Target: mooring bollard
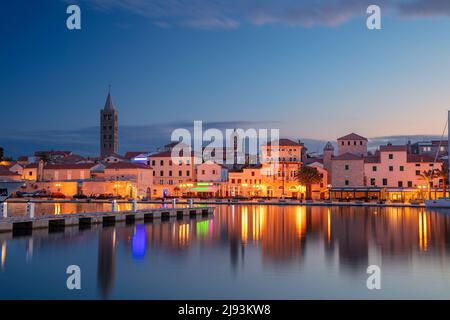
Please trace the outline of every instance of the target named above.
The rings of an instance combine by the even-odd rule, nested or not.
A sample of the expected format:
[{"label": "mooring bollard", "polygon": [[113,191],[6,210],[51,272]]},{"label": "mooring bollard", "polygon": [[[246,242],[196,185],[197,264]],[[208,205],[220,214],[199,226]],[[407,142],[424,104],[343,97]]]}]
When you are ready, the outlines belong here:
[{"label": "mooring bollard", "polygon": [[34,218],[35,216],[35,203],[29,202],[27,202],[27,213],[29,218]]},{"label": "mooring bollard", "polygon": [[188,202],[189,209],[190,208],[194,207],[193,206],[193,199],[189,199]]},{"label": "mooring bollard", "polygon": [[132,202],[132,210],[133,212],[137,212],[137,200],[134,199]]},{"label": "mooring bollard", "polygon": [[172,199],[171,203],[172,201],[172,208],[175,208],[176,206],[176,199]]},{"label": "mooring bollard", "polygon": [[118,207],[117,206],[117,202],[118,201],[114,200],[112,202],[112,212],[117,212]]},{"label": "mooring bollard", "polygon": [[7,218],[7,203],[5,202],[1,203],[0,204],[0,217],[5,218]]}]

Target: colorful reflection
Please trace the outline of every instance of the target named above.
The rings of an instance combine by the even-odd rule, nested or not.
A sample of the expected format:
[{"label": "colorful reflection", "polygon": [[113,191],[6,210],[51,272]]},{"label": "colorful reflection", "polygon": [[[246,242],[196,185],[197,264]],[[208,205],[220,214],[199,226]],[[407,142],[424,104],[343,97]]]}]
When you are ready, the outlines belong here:
[{"label": "colorful reflection", "polygon": [[145,225],[136,225],[135,228],[135,232],[132,238],[132,254],[135,259],[139,260],[143,260],[145,256],[146,250],[146,234]]}]

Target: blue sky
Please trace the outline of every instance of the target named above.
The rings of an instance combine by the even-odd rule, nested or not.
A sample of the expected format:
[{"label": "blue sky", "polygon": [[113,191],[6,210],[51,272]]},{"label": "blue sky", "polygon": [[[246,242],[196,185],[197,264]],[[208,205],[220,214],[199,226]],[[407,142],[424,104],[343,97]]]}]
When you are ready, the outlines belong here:
[{"label": "blue sky", "polygon": [[410,0],[378,1],[382,11],[382,31],[369,31],[366,27],[366,1],[341,0],[291,1],[157,0],[91,0],[73,1],[81,6],[82,30],[70,31],[65,27],[67,1],[44,0],[4,2],[0,3],[0,86],[1,110],[0,143],[12,155],[27,154],[36,149],[63,148],[86,154],[96,154],[98,146],[97,129],[100,109],[103,105],[110,83],[114,102],[119,111],[121,130],[120,139],[121,151],[136,149],[152,149],[170,139],[171,128],[191,126],[194,120],[200,120],[220,128],[233,127],[245,122],[245,126],[281,128],[281,136],[303,139],[332,140],[349,132],[355,132],[368,137],[399,135],[440,135],[445,123],[446,111],[450,106],[450,1],[441,0]]}]

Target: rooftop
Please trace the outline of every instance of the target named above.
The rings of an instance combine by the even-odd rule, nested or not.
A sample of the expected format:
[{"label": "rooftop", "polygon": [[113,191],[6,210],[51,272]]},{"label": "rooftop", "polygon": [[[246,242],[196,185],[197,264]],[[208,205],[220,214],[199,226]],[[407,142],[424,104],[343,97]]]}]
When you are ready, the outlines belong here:
[{"label": "rooftop", "polygon": [[350,133],[350,134],[343,136],[337,139],[338,141],[343,140],[362,140],[367,141],[368,139],[359,135],[355,133]]}]

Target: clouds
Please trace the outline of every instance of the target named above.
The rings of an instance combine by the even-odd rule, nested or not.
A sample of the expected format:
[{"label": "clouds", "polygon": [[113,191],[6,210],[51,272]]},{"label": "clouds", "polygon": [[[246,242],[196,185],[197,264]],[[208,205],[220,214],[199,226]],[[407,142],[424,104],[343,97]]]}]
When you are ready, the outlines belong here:
[{"label": "clouds", "polygon": [[450,1],[446,0],[310,0],[195,0],[79,0],[81,4],[85,3],[105,12],[120,11],[140,16],[145,18],[155,25],[163,28],[178,26],[207,29],[236,29],[243,25],[263,26],[268,25],[280,25],[305,27],[322,26],[338,26],[359,17],[364,19],[367,15],[366,10],[371,3],[381,6],[383,13],[391,13],[406,17],[450,16]]}]

